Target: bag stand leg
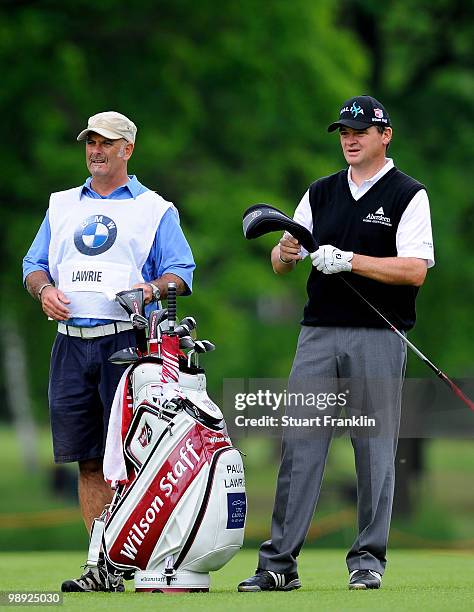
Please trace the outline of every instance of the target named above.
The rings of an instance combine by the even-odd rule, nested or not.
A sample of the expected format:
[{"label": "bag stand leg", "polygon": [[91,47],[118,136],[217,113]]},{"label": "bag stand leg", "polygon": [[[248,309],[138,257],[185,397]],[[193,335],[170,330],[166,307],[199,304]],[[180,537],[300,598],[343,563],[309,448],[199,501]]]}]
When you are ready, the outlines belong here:
[{"label": "bag stand leg", "polygon": [[90,566],[97,567],[98,563],[99,555],[102,545],[102,540],[105,526],[105,522],[100,518],[98,519],[94,519],[91,530],[88,554],[87,565]]}]

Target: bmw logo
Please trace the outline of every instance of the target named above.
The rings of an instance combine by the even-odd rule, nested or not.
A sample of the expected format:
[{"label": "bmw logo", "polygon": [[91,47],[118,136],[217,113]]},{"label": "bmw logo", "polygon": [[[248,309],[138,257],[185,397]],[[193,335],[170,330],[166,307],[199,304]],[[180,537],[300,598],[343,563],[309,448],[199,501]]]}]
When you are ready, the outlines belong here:
[{"label": "bmw logo", "polygon": [[117,228],[115,222],[107,216],[101,215],[93,215],[84,220],[75,231],[74,236],[74,243],[79,252],[86,255],[92,256],[101,254],[110,249],[116,240],[117,232]]}]

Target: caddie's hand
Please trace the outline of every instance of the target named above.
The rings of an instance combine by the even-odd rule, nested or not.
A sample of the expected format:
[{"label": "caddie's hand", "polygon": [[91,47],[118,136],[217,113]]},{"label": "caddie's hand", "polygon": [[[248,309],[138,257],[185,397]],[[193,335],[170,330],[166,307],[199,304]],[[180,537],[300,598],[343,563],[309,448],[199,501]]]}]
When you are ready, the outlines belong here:
[{"label": "caddie's hand", "polygon": [[342,272],[348,272],[352,270],[352,265],[351,261],[353,257],[353,252],[343,251],[331,245],[323,245],[314,253],[310,254],[313,266],[325,274],[332,274]]},{"label": "caddie's hand", "polygon": [[144,292],[144,304],[147,305],[153,300],[153,291],[151,286],[147,283],[138,283],[134,285],[133,284],[132,289],[135,289],[142,288]]},{"label": "caddie's hand", "polygon": [[41,305],[45,314],[52,319],[59,321],[63,321],[69,319],[71,314],[66,305],[70,303],[70,301],[62,291],[52,286],[46,286],[41,293]]},{"label": "caddie's hand", "polygon": [[283,236],[279,242],[280,256],[280,260],[284,263],[291,263],[295,261],[301,260],[301,246],[297,239],[292,236],[286,231]]}]

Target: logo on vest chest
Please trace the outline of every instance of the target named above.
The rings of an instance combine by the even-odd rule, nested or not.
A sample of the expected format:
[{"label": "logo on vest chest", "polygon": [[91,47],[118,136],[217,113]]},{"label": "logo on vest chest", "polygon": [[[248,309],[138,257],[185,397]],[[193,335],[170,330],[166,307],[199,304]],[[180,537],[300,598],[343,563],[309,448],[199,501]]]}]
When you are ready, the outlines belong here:
[{"label": "logo on vest chest", "polygon": [[117,228],[115,222],[110,218],[104,215],[94,215],[85,219],[76,229],[74,235],[74,243],[78,251],[86,255],[92,256],[101,254],[110,249],[115,242],[117,235]]},{"label": "logo on vest chest", "polygon": [[368,213],[366,217],[362,221],[369,223],[374,223],[384,225],[390,227],[392,227],[391,217],[385,216],[384,210],[381,205],[374,213]]}]

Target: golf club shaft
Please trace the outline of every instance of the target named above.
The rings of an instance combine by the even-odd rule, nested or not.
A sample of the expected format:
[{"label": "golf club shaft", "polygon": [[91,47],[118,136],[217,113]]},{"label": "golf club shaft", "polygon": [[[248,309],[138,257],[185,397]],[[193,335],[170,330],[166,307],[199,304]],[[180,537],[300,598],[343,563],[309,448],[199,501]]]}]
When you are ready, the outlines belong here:
[{"label": "golf club shaft", "polygon": [[392,331],[416,354],[441,380],[474,412],[474,402],[464,394],[460,388],[442,371],[434,364],[402,333],[370,302],[350,283],[342,276],[338,277],[360,297],[383,321],[385,321]]},{"label": "golf club shaft", "polygon": [[[244,234],[247,239],[255,238],[278,229],[289,231],[310,254],[315,253],[319,246],[312,232],[277,209],[264,203],[250,206],[244,213],[243,226]],[[352,291],[356,293],[400,338],[458,397],[474,412],[474,402],[464,394],[458,386],[443,372],[436,366],[414,345],[372,304],[349,282],[342,276],[338,275]]]}]

